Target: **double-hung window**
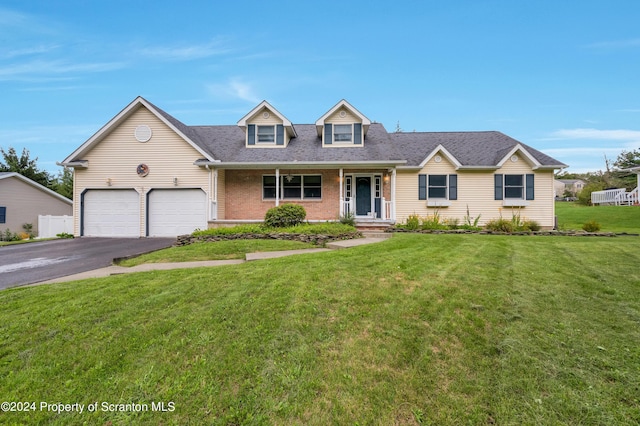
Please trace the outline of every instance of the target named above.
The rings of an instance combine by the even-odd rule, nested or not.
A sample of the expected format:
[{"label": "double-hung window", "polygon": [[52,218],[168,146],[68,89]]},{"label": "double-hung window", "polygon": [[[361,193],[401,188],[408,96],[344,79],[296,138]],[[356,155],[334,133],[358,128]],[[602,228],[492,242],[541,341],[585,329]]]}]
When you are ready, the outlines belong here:
[{"label": "double-hung window", "polygon": [[504,199],[524,199],[524,175],[504,175]]},{"label": "double-hung window", "polygon": [[497,174],[493,176],[495,181],[494,187],[495,197],[496,200],[503,200],[503,205],[526,206],[528,200],[534,200],[534,174]]},{"label": "double-hung window", "polygon": [[0,207],[0,223],[6,223],[6,207]]},{"label": "double-hung window", "polygon": [[353,140],[353,130],[351,124],[334,124],[334,141],[337,143],[351,143]]},{"label": "double-hung window", "polygon": [[450,200],[457,200],[457,174],[445,175],[433,175],[419,174],[419,200],[427,200],[427,205],[435,207],[445,207],[451,205]]},{"label": "double-hung window", "polygon": [[[322,179],[321,175],[287,175],[285,176],[280,176],[279,185],[279,199],[317,200],[320,200],[322,196]],[[275,199],[277,191],[276,188],[276,177],[273,175],[265,175],[263,178],[263,199]]]},{"label": "double-hung window", "polygon": [[447,175],[428,175],[428,199],[438,198],[443,199],[447,199]]},{"label": "double-hung window", "polygon": [[257,143],[268,143],[272,144],[275,143],[275,127],[271,125],[257,125]]}]

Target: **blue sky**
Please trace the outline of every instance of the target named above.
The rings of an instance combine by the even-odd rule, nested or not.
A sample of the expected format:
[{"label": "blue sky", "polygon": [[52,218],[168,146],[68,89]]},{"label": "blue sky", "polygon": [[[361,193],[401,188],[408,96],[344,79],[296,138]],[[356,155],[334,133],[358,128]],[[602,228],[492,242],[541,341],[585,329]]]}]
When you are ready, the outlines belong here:
[{"label": "blue sky", "polygon": [[262,100],[267,100],[294,123],[312,123],[344,97],[370,119],[383,123],[390,132],[398,125],[405,131],[448,131],[499,130],[570,165],[569,172],[597,171],[605,168],[604,155],[613,161],[622,150],[640,149],[640,0],[525,1],[507,0],[396,1],[205,1],[21,1],[3,0],[0,4],[0,147],[27,148],[41,167],[55,173],[61,169],[56,165],[140,94],[188,125],[234,124]]}]

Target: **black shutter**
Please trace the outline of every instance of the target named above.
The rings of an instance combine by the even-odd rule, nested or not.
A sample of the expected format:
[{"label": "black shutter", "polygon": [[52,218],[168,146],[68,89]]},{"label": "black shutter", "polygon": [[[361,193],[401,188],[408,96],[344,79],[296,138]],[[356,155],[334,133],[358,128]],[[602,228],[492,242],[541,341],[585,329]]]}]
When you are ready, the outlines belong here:
[{"label": "black shutter", "polygon": [[503,200],[503,175],[501,174],[495,174],[494,177],[494,188],[495,193],[494,198],[496,200]]},{"label": "black shutter", "polygon": [[324,125],[324,144],[328,145],[333,143],[332,142],[332,138],[333,134],[332,128],[332,124],[328,123]]},{"label": "black shutter", "polygon": [[419,200],[426,200],[427,198],[427,175],[425,174],[419,174]]},{"label": "black shutter", "polygon": [[249,124],[248,127],[248,145],[255,145],[255,125],[253,124]]},{"label": "black shutter", "polygon": [[354,144],[358,145],[363,143],[362,142],[362,124],[360,123],[355,123],[354,126]]},{"label": "black shutter", "polygon": [[449,175],[449,200],[457,200],[457,175],[455,174],[451,174],[453,175]]},{"label": "black shutter", "polygon": [[534,174],[527,174],[526,177],[526,200],[534,200]]},{"label": "black shutter", "polygon": [[284,145],[284,126],[279,124],[279,125],[276,126],[276,145]]}]

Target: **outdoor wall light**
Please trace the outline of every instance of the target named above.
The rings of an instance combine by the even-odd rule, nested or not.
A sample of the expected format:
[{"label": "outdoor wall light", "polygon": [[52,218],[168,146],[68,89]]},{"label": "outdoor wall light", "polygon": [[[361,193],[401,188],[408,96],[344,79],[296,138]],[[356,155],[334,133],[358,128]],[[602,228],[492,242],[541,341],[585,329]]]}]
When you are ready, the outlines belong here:
[{"label": "outdoor wall light", "polygon": [[175,177],[174,176],[173,181],[174,186],[177,186],[178,184],[178,179],[179,178]]},{"label": "outdoor wall light", "polygon": [[111,178],[107,178],[106,180],[106,184],[109,186],[112,186],[112,180]]}]

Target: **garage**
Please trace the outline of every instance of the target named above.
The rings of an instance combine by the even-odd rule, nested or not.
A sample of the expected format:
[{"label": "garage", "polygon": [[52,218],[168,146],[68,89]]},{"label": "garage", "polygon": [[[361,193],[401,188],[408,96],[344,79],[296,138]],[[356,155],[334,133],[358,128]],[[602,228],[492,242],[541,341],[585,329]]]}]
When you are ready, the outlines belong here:
[{"label": "garage", "polygon": [[207,229],[206,206],[206,194],[200,189],[153,189],[148,194],[148,235],[153,237],[182,235],[191,233],[196,229]]},{"label": "garage", "polygon": [[140,198],[138,192],[132,189],[111,189],[109,190],[87,190],[82,197],[82,235],[94,237],[140,237]]}]

